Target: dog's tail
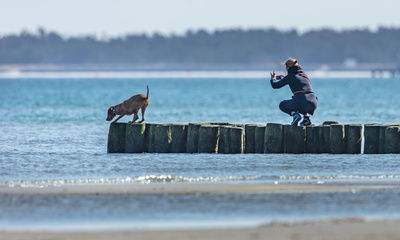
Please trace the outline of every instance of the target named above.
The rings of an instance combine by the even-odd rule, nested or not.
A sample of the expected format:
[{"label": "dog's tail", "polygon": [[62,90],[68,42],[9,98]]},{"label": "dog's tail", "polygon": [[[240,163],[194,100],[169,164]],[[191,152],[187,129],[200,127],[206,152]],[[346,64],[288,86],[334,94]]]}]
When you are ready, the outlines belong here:
[{"label": "dog's tail", "polygon": [[147,90],[146,99],[149,99],[149,88],[147,84]]}]

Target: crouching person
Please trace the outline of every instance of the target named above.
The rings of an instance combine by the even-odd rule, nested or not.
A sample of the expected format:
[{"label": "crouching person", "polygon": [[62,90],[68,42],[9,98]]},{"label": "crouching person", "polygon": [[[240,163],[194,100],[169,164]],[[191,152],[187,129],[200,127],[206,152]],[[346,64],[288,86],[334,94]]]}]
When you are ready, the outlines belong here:
[{"label": "crouching person", "polygon": [[[292,99],[282,101],[279,106],[282,111],[288,114],[293,117],[291,125],[297,126],[299,122],[301,126],[306,126],[311,125],[310,115],[313,115],[317,107],[318,103],[318,99],[312,89],[311,81],[307,75],[303,71],[301,67],[296,59],[291,58],[286,61],[285,65],[287,72],[287,76],[276,76],[276,72],[270,73],[271,77],[270,81],[272,88],[276,89],[281,88],[288,84],[293,94]],[[301,114],[303,115],[303,119],[300,123],[300,121],[302,118]]]}]

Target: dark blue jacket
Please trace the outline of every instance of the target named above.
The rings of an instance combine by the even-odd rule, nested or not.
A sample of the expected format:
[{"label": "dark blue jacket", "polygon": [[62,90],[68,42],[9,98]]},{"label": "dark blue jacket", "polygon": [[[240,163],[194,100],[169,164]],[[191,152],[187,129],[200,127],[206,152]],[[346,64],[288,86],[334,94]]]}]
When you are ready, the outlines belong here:
[{"label": "dark blue jacket", "polygon": [[[309,113],[313,114],[318,104],[318,99],[314,93],[311,86],[311,82],[307,75],[303,73],[303,72],[300,66],[294,66],[290,68],[289,67],[287,76],[282,77],[276,80],[271,79],[271,85],[274,89],[289,85],[291,90],[293,94],[292,100],[286,100],[280,103],[281,110],[290,114],[291,111],[298,111],[303,114]],[[282,109],[282,104],[285,105],[291,106],[290,109]]]},{"label": "dark blue jacket", "polygon": [[271,86],[275,89],[280,88],[288,84],[289,85],[292,92],[293,93],[300,91],[312,91],[311,82],[307,75],[303,73],[303,72],[300,66],[294,66],[290,68],[289,68],[287,76],[285,76],[279,80],[275,80],[271,79]]}]

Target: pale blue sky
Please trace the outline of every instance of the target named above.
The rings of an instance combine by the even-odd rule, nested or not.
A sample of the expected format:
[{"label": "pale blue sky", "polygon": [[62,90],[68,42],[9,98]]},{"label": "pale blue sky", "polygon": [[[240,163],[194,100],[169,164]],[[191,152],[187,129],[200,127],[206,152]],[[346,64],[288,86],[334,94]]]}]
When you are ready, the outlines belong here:
[{"label": "pale blue sky", "polygon": [[270,1],[266,0],[0,0],[0,34],[17,33],[24,29],[34,32],[40,25],[49,30],[54,30],[67,36],[87,34],[99,36],[106,34],[110,36],[121,35],[129,33],[149,33],[158,32],[167,34],[174,33],[182,33],[188,29],[196,30],[200,28],[208,30],[223,29],[235,27],[248,28],[261,28],[273,27],[285,30],[295,28],[304,31],[324,27],[339,29],[359,27],[368,27],[375,30],[377,26],[400,26],[400,0],[305,0],[301,1],[287,0]]}]

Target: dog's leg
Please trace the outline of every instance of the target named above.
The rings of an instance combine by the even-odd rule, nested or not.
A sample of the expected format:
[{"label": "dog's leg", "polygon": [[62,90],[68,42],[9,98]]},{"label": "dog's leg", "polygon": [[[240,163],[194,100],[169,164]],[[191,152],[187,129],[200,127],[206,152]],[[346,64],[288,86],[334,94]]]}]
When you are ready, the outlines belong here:
[{"label": "dog's leg", "polygon": [[145,120],[144,118],[145,110],[146,112],[147,105],[144,105],[141,109],[142,115],[142,119],[138,122],[141,123]]},{"label": "dog's leg", "polygon": [[117,119],[112,122],[113,123],[117,122],[118,120],[124,116],[125,115],[120,115]]},{"label": "dog's leg", "polygon": [[132,123],[137,122],[135,121],[139,118],[137,112],[134,112],[134,114],[133,118]]}]

